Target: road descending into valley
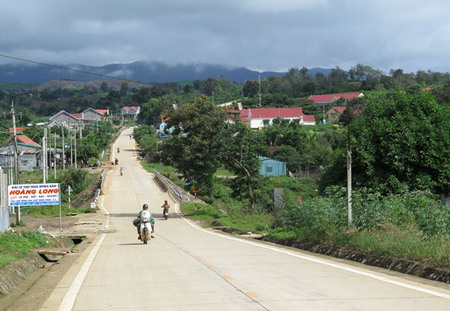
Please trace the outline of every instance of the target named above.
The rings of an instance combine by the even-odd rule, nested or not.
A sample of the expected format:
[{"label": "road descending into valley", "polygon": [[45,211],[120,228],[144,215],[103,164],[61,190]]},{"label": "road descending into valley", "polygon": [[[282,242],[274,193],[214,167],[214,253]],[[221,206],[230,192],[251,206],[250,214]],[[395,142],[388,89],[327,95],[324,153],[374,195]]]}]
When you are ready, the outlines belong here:
[{"label": "road descending into valley", "polygon": [[[104,193],[99,202],[105,213],[105,229],[80,257],[79,261],[69,270],[40,310],[82,311],[101,310],[190,310],[197,311],[246,310],[372,310],[376,311],[401,310],[450,310],[450,286],[382,270],[306,252],[219,233],[208,229],[204,229],[181,217],[176,202],[160,190],[153,180],[153,175],[144,170],[136,158],[135,143],[130,137],[131,129],[126,129],[120,136],[114,146],[115,155],[119,160],[119,165],[108,172]],[[137,240],[137,232],[131,222],[145,202],[156,219],[155,238],[146,245]],[[166,198],[172,205],[169,221],[163,219],[161,206]],[[124,176],[119,175],[119,167],[124,167]],[[115,153],[118,146],[121,153]]]}]

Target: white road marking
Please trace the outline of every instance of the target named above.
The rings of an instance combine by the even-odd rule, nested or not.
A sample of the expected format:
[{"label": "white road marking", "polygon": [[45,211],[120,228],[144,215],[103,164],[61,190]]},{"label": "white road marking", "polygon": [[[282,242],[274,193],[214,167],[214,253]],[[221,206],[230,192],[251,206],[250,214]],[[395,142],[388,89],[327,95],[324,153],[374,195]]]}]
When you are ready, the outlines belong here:
[{"label": "white road marking", "polygon": [[[389,278],[381,276],[371,273],[354,268],[349,267],[335,263],[329,262],[319,259],[295,253],[288,251],[265,245],[241,239],[228,236],[207,230],[200,227],[196,224],[189,220],[183,217],[184,221],[185,221],[194,228],[205,233],[217,236],[222,238],[239,242],[270,250],[287,255],[299,258],[313,262],[329,266],[361,275],[384,282],[410,289],[431,295],[450,300],[450,295],[446,294],[420,287],[389,279]],[[179,205],[178,202],[175,206],[178,213],[180,213]]]},{"label": "white road marking", "polygon": [[[100,247],[104,240],[107,234],[103,233],[102,234],[86,260],[66,293],[58,310],[59,311],[70,311],[72,310],[79,292],[83,283]],[[99,202],[102,210],[105,215],[109,216],[109,212],[103,207],[103,200],[104,196],[101,196]],[[103,230],[105,230],[109,227],[109,223],[110,217],[107,217],[107,221]]]}]

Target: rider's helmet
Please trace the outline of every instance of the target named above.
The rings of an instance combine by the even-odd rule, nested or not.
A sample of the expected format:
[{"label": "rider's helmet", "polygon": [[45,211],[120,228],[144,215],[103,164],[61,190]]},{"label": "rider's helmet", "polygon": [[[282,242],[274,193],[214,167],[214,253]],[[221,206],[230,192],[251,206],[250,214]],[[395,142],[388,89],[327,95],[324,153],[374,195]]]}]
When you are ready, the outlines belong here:
[{"label": "rider's helmet", "polygon": [[148,205],[147,204],[143,204],[142,208],[144,209],[148,209]]}]

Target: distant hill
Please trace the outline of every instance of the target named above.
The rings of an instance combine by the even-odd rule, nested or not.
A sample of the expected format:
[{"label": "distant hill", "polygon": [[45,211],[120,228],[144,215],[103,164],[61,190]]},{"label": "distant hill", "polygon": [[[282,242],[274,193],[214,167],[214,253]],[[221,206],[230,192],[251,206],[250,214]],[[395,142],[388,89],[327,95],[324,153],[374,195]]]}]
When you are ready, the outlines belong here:
[{"label": "distant hill", "polygon": [[[8,64],[0,65],[0,83],[13,82],[26,82],[41,83],[53,80],[70,80],[84,82],[99,80],[111,80],[111,78],[99,76],[103,75],[147,83],[150,82],[176,82],[190,80],[203,80],[209,78],[224,78],[232,82],[244,83],[248,79],[258,80],[258,72],[242,67],[228,67],[220,65],[202,64],[180,65],[171,65],[155,62],[136,62],[127,64],[110,64],[102,66],[89,66],[77,64],[67,65],[60,66],[77,70],[78,72],[50,66],[22,64]],[[272,76],[282,76],[286,72],[272,72],[268,71],[261,73],[261,78],[266,78]],[[326,74],[330,73],[330,69],[313,68],[309,70],[309,74],[314,75],[319,72]],[[88,72],[97,74],[98,76],[80,72],[79,71]]]},{"label": "distant hill", "polygon": [[139,89],[142,87],[148,87],[149,84],[138,82],[133,82],[122,80],[97,80],[82,82],[84,81],[64,80],[51,80],[29,87],[24,87],[21,89],[36,89],[41,90],[49,88],[50,89],[59,89],[57,88],[65,89],[78,88],[101,89],[102,83],[106,82],[108,87],[115,90],[120,90],[122,82],[127,82],[129,88],[131,89],[135,88]]}]

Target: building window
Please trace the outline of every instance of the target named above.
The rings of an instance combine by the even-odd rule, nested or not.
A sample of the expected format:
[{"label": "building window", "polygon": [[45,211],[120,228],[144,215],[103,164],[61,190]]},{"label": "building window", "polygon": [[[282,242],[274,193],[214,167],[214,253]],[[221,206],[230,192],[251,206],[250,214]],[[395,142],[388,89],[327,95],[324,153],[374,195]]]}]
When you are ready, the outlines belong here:
[{"label": "building window", "polygon": [[263,125],[265,126],[269,126],[270,124],[270,120],[263,120]]},{"label": "building window", "polygon": [[271,165],[270,167],[269,164],[266,168],[266,172],[268,173],[272,173],[273,169]]}]

